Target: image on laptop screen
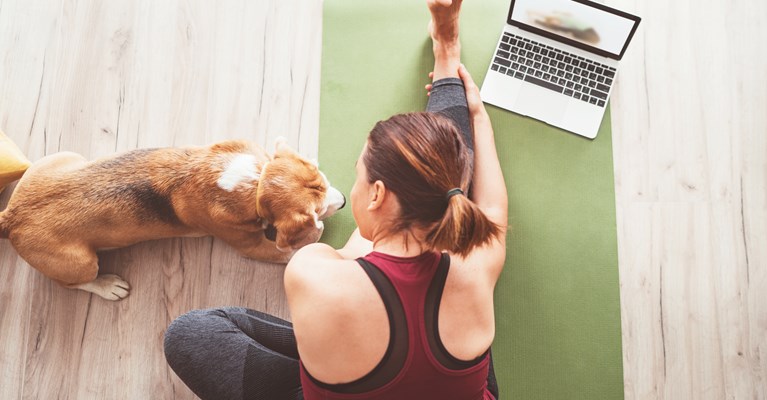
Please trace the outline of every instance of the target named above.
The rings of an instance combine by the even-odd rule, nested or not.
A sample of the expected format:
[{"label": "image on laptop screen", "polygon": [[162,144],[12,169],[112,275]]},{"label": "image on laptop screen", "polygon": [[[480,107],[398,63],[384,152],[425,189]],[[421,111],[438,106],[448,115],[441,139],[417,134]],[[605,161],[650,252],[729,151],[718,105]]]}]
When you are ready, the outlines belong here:
[{"label": "image on laptop screen", "polygon": [[615,55],[620,55],[632,32],[636,21],[571,0],[515,0],[512,12],[511,19],[519,23],[530,26],[570,39]]}]

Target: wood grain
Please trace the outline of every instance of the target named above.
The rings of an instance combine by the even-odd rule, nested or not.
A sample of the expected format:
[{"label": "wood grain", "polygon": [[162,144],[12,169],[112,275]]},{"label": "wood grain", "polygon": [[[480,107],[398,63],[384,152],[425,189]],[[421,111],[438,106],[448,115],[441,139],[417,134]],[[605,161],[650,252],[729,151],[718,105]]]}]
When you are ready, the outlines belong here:
[{"label": "wood grain", "polygon": [[627,399],[767,399],[767,195],[767,53],[753,48],[767,42],[767,4],[752,2],[679,1],[663,3],[617,0],[608,3],[640,14],[644,20],[622,64],[613,99],[613,130],[621,289],[625,393]]},{"label": "wood grain", "polygon": [[[608,4],[642,15],[643,22],[622,64],[612,105],[626,399],[767,399],[767,74],[767,2],[750,2],[609,0]],[[66,149],[93,158],[136,148],[201,144],[229,138],[248,138],[269,147],[280,134],[307,156],[317,156],[321,40],[321,2],[299,0],[153,1],[0,0],[0,126],[32,160]],[[102,271],[120,274],[133,285],[133,294],[121,303],[110,303],[82,292],[60,288],[28,266],[5,241],[0,241],[0,399],[50,399],[195,398],[167,367],[162,352],[162,336],[170,320],[190,309],[237,304],[288,317],[281,280],[283,267],[244,260],[223,243],[207,237],[150,242],[101,254]],[[10,190],[0,195],[0,208],[6,205]]]},{"label": "wood grain", "polygon": [[[163,2],[147,1],[90,2],[36,0],[0,2],[0,125],[33,161],[57,151],[74,151],[91,158],[142,147],[200,145],[231,138],[247,138],[269,148],[280,135],[309,158],[317,155],[321,6],[320,2],[292,1]],[[108,302],[81,291],[64,290],[21,261],[6,240],[0,243],[0,398],[60,399],[187,399],[195,397],[167,367],[161,346],[164,332],[171,320],[190,309],[239,304],[287,318],[282,282],[283,266],[243,259],[224,243],[210,238],[160,240],[100,254],[101,271],[119,274],[132,284],[132,295],[120,303]],[[6,205],[10,190],[0,197],[2,207]]]}]

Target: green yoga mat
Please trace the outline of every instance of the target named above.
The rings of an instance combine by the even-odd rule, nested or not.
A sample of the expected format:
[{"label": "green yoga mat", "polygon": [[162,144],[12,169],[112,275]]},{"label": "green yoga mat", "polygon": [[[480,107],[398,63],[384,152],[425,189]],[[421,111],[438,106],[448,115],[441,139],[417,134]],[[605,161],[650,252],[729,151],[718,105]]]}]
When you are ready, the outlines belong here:
[{"label": "green yoga mat", "polygon": [[[596,139],[592,141],[488,105],[496,134],[497,146],[509,191],[511,233],[508,237],[508,255],[503,275],[495,291],[497,331],[493,347],[496,371],[503,399],[623,399],[618,266],[610,121],[609,110]],[[427,33],[429,15],[423,0],[324,0],[320,138],[319,145],[320,165],[334,185],[348,195],[355,178],[354,164],[374,123],[394,114],[425,109],[427,99],[423,86],[429,81],[427,75],[433,65],[430,40]],[[463,60],[477,83],[481,84],[508,11],[509,0],[465,0],[461,25]],[[355,227],[349,207],[327,221],[324,242],[341,247]]]}]

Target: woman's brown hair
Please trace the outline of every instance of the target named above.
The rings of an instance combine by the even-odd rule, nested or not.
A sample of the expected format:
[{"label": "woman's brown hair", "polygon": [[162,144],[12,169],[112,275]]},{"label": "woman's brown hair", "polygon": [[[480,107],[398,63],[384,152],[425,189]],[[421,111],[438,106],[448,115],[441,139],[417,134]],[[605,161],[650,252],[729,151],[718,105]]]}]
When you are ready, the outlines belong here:
[{"label": "woman's brown hair", "polygon": [[[398,198],[402,213],[393,229],[398,232],[414,226],[427,230],[426,245],[435,250],[446,250],[461,255],[466,255],[473,249],[490,241],[498,235],[499,227],[488,219],[480,209],[467,197],[473,170],[473,160],[460,132],[454,122],[441,114],[424,112],[395,115],[387,120],[378,122],[372,130],[368,138],[367,149],[363,157],[370,183],[380,180]],[[466,195],[461,194],[448,196],[448,191],[459,187]]]}]

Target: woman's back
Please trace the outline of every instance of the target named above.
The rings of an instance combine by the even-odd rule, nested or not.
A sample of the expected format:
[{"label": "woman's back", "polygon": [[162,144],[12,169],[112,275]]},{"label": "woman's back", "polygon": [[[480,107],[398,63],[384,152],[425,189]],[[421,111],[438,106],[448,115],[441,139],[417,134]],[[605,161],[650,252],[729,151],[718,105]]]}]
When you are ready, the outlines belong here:
[{"label": "woman's back", "polygon": [[[372,285],[356,285],[373,289],[378,305],[365,296],[354,305],[357,315],[351,318],[352,323],[337,321],[329,322],[328,339],[304,342],[299,338],[303,363],[309,363],[309,373],[302,364],[302,382],[306,398],[334,398],[338,394],[345,394],[347,398],[380,398],[405,399],[410,398],[485,399],[488,373],[488,359],[487,350],[492,339],[493,326],[480,326],[482,318],[457,309],[440,310],[443,296],[454,296],[446,286],[450,269],[450,256],[434,252],[427,252],[414,257],[400,257],[374,252],[358,261],[357,267]],[[486,340],[463,342],[458,348],[463,354],[475,352],[470,359],[459,359],[445,348],[438,327],[444,324],[445,315],[449,321],[461,322],[467,332],[485,332]],[[335,355],[345,360],[364,359],[376,361],[375,365],[361,364],[353,374],[344,376],[344,371],[333,371],[339,365],[326,356],[330,348],[342,353]],[[483,300],[467,298],[465,293],[457,293],[466,304]],[[310,319],[321,320],[315,312],[324,313],[318,306]],[[376,326],[380,331],[368,336],[370,326]],[[335,283],[326,281],[314,283],[326,287]],[[310,371],[318,371],[322,376],[313,377]],[[333,382],[347,382],[339,385],[327,385]],[[492,316],[492,304],[486,304]],[[348,397],[351,392],[361,395]],[[342,309],[347,308],[342,304],[337,304]],[[470,304],[471,309],[478,307]]]}]

